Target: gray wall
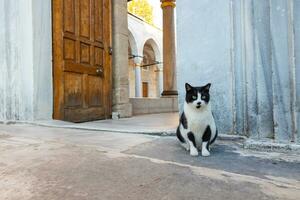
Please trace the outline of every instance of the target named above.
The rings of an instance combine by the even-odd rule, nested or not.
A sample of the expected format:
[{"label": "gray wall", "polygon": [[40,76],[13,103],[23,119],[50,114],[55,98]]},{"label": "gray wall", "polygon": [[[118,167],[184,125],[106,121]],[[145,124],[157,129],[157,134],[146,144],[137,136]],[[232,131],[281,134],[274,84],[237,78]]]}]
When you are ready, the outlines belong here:
[{"label": "gray wall", "polygon": [[0,1],[0,91],[0,121],[30,120],[37,119],[52,119],[52,84],[51,43],[51,0],[25,0],[21,1],[17,0]]},{"label": "gray wall", "polygon": [[300,75],[300,1],[298,0],[299,1],[296,0],[294,3],[294,20],[295,26],[294,24],[295,36],[295,58],[296,72],[295,77],[296,75],[296,109],[297,125],[298,131],[297,129],[298,137],[298,141],[299,143],[300,133],[300,77],[299,79]]},{"label": "gray wall", "polygon": [[184,83],[189,82],[195,85],[201,85],[208,82],[212,82],[212,99],[213,109],[219,130],[223,133],[247,135],[253,138],[274,138],[278,141],[290,142],[300,137],[299,129],[297,134],[297,121],[299,125],[300,77],[300,1],[296,0],[204,0],[198,1],[182,0],[177,2],[177,45],[179,101],[181,107],[184,100]]}]

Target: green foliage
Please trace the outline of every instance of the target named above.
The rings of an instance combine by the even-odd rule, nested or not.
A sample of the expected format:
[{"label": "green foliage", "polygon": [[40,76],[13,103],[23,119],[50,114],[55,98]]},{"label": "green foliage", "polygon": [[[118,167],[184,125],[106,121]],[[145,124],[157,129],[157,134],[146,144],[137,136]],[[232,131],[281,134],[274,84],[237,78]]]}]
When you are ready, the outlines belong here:
[{"label": "green foliage", "polygon": [[148,0],[132,0],[132,1],[128,3],[128,11],[133,14],[141,18],[148,23],[152,25],[153,25],[153,7],[149,4]]}]

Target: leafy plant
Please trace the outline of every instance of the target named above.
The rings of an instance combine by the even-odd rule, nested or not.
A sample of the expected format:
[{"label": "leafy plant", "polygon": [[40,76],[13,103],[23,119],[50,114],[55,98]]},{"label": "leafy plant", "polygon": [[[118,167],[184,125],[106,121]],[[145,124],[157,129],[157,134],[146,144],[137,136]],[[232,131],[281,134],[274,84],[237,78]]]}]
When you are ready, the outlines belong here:
[{"label": "leafy plant", "polygon": [[132,0],[132,1],[128,3],[128,11],[133,14],[141,18],[148,23],[152,25],[154,24],[153,21],[153,7],[149,4],[148,0]]}]

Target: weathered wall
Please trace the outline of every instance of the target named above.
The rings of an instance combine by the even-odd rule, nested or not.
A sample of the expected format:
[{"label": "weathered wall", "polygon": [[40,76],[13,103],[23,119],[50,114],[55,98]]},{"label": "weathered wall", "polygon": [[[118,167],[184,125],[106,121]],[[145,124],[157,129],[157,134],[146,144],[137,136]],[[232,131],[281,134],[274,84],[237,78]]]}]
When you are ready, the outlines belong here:
[{"label": "weathered wall", "polygon": [[195,1],[183,0],[177,2],[178,70],[179,101],[181,106],[184,98],[184,82],[190,82],[195,85],[200,85],[212,81],[212,99],[213,109],[220,132],[226,133],[247,135],[254,138],[274,138],[278,141],[290,142],[297,139],[297,121],[299,125],[300,74],[299,70],[300,48],[299,42],[300,30],[299,18],[300,2],[296,0],[292,1],[284,0],[209,0]]},{"label": "weathered wall", "polygon": [[130,102],[132,103],[133,115],[151,114],[156,113],[163,113],[174,112],[178,112],[178,98],[174,97],[155,98],[151,97],[153,98],[130,98]]},{"label": "weathered wall", "polygon": [[299,143],[300,133],[300,77],[299,79],[300,75],[300,1],[295,1],[294,4],[294,18],[295,42],[295,61],[296,71],[295,76],[297,77],[296,80],[296,104],[297,108],[296,106],[297,113],[296,111],[297,123],[297,135],[298,141]]},{"label": "weathered wall", "polygon": [[51,4],[51,0],[32,0],[33,10],[33,53],[34,89],[33,106],[34,115],[34,119],[52,119],[53,107],[53,96],[52,63],[52,39]]},{"label": "weathered wall", "polygon": [[2,41],[0,46],[1,52],[1,75],[4,77],[0,79],[1,94],[1,116],[1,120],[8,120],[32,118],[33,108],[33,89],[32,48],[32,25],[31,21],[32,17],[32,9],[30,1],[17,3],[19,2],[16,0],[11,1],[1,1],[1,18],[0,16],[1,24],[1,35],[0,37]]},{"label": "weathered wall", "polygon": [[209,82],[213,84],[212,86],[214,110],[219,110],[216,116],[219,128],[223,132],[232,132],[233,126],[233,114],[232,109],[234,101],[234,97],[232,87],[232,75],[230,51],[231,46],[230,16],[228,15],[230,8],[227,0],[210,0],[194,1],[184,0],[182,1],[177,1],[177,63],[179,102],[182,109],[183,98],[185,94],[184,83],[189,82],[194,85],[203,85]]},{"label": "weathered wall", "polygon": [[0,31],[0,77],[0,121],[15,120],[27,120],[51,118],[52,112],[52,87],[51,56],[51,21],[50,12],[51,14],[50,0],[45,1],[31,0],[18,1],[18,0],[0,1],[0,26],[2,27]]}]

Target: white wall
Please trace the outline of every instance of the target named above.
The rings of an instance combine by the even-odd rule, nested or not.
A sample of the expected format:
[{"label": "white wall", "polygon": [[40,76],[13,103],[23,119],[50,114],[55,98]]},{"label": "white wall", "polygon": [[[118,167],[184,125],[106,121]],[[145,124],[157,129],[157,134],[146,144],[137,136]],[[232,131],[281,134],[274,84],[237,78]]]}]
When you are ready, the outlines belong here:
[{"label": "white wall", "polygon": [[26,0],[20,1],[18,0],[0,1],[0,26],[2,27],[0,31],[0,77],[0,121],[15,120],[52,119],[52,80],[51,49],[51,1]]},{"label": "white wall", "polygon": [[296,71],[295,76],[297,77],[296,80],[296,99],[297,97],[296,106],[297,104],[296,110],[297,116],[296,116],[298,120],[297,119],[298,135],[298,141],[299,143],[300,133],[300,77],[299,79],[300,75],[300,1],[294,1],[294,10],[295,36],[295,59]]},{"label": "white wall", "polygon": [[33,52],[34,82],[34,119],[52,119],[53,107],[53,96],[52,63],[52,35],[51,4],[51,0],[32,0],[33,4]]},{"label": "white wall", "polygon": [[212,83],[212,100],[214,110],[223,110],[216,115],[218,122],[219,129],[226,133],[232,132],[233,126],[233,114],[232,110],[233,104],[232,75],[230,49],[231,49],[230,30],[230,16],[228,15],[230,8],[227,0],[207,0],[195,1],[183,0],[177,2],[177,63],[179,102],[181,109],[183,103],[185,94],[184,83],[188,82],[195,86],[204,85],[209,82]]},{"label": "white wall", "polygon": [[223,133],[248,135],[253,138],[273,138],[279,141],[289,142],[300,138],[299,125],[300,73],[299,69],[300,51],[299,40],[300,36],[299,17],[300,5],[298,0],[206,0],[196,1],[182,0],[177,2],[177,37],[178,46],[177,50],[179,101],[181,106],[184,100],[184,83],[189,82],[195,85],[201,85],[208,82],[212,82],[212,100],[213,108],[219,130]]}]

